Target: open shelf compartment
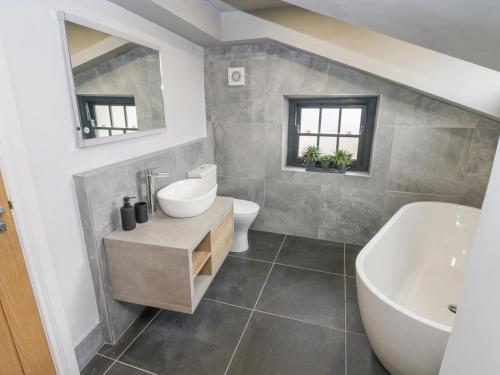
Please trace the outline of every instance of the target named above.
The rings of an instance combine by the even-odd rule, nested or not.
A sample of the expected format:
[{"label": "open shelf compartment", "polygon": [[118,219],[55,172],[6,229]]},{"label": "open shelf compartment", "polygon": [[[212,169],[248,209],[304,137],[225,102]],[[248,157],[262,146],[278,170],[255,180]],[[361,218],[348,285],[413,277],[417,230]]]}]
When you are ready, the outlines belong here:
[{"label": "open shelf compartment", "polygon": [[211,246],[210,233],[208,233],[196,248],[192,251],[192,276],[195,277],[200,274],[212,274],[212,269],[211,262],[209,262],[211,255]]}]

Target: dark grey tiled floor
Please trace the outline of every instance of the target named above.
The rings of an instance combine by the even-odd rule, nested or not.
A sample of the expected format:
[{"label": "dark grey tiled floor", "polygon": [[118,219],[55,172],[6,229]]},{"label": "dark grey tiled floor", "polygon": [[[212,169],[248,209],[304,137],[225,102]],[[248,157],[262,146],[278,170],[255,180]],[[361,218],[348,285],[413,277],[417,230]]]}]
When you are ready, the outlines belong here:
[{"label": "dark grey tiled floor", "polygon": [[316,325],[304,323],[267,314],[255,312],[252,317],[227,374],[237,375],[276,374],[298,375],[311,374],[325,374],[344,373],[344,332],[330,329]]},{"label": "dark grey tiled floor", "polygon": [[330,274],[278,265],[275,265],[270,275],[256,308],[258,310],[280,315],[315,324],[332,328],[344,329],[345,322],[344,277]]},{"label": "dark grey tiled floor", "polygon": [[127,375],[162,374],[175,375],[208,374],[212,375],[239,374],[259,375],[284,374],[311,374],[378,375],[387,373],[372,352],[360,319],[356,296],[355,277],[354,263],[359,247],[330,242],[255,231],[250,232],[250,248],[247,252],[229,255],[194,315],[147,309],[115,345],[105,345],[82,373],[86,375]]},{"label": "dark grey tiled floor", "polygon": [[234,257],[228,257],[225,261],[205,295],[206,298],[233,304],[244,307],[253,308],[255,304],[272,264]]},{"label": "dark grey tiled floor", "polygon": [[277,259],[277,263],[282,264],[295,266],[335,273],[344,275],[344,244],[340,243],[293,236],[287,236],[282,248]]},{"label": "dark grey tiled floor", "polygon": [[286,235],[274,233],[249,230],[249,248],[247,251],[239,253],[232,253],[233,256],[237,257],[253,259],[273,262]]}]

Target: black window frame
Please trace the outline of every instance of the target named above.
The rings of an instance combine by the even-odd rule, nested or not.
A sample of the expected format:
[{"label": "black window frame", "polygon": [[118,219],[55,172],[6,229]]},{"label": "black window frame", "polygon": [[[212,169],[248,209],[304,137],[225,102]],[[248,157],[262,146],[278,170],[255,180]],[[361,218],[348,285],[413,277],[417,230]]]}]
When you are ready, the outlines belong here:
[{"label": "black window frame", "polygon": [[[317,98],[289,98],[289,109],[287,155],[287,166],[303,166],[303,160],[298,156],[299,152],[299,135],[317,136],[316,145],[319,146],[320,137],[337,137],[337,149],[340,138],[350,138],[354,137],[359,138],[358,147],[358,152],[350,170],[355,171],[368,171],[369,169],[377,109],[378,97],[369,96],[365,97],[337,97],[327,98],[323,97]],[[362,108],[360,135],[340,134],[340,129],[342,112],[341,108]],[[299,133],[301,108],[320,108],[319,122],[318,127],[318,133]],[[321,134],[321,116],[323,108],[339,108],[339,125],[338,132],[334,134]]]},{"label": "black window frame", "polygon": [[[112,131],[121,131],[125,134],[138,131],[138,125],[136,128],[128,126],[127,113],[125,109],[126,106],[135,106],[135,100],[134,96],[114,96],[92,95],[86,95],[78,94],[77,99],[79,110],[81,125],[82,129],[81,130],[83,139],[89,139],[96,138],[96,130],[108,130],[109,136],[113,136]],[[100,127],[95,125],[96,118],[95,107],[97,105],[103,105],[109,107],[111,123],[109,127]],[[114,105],[124,106],[124,112],[126,127],[118,127],[114,126],[111,108]],[[89,129],[89,133],[85,133],[85,128]]]}]

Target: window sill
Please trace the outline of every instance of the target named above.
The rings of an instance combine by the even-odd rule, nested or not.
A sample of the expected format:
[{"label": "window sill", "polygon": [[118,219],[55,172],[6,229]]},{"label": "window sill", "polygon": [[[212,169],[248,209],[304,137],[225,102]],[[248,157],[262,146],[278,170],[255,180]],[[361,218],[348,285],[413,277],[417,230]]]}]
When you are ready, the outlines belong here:
[{"label": "window sill", "polygon": [[[314,174],[319,173],[332,174],[328,172],[305,171],[307,170],[303,167],[289,166],[284,166],[281,170],[287,171],[291,171],[309,173]],[[346,173],[344,174],[334,174],[336,175],[340,175],[360,177],[367,178],[371,177],[371,176],[370,172],[360,171],[346,171]]]}]

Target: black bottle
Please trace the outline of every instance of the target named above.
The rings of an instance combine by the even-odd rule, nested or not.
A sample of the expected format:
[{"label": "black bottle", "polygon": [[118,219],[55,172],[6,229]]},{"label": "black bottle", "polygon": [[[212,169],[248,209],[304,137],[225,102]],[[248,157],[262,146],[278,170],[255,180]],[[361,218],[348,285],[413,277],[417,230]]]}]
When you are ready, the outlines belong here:
[{"label": "black bottle", "polygon": [[128,231],[135,229],[136,227],[135,209],[134,208],[130,203],[130,199],[134,198],[136,197],[124,197],[123,199],[124,205],[120,209],[122,226],[123,230]]}]

